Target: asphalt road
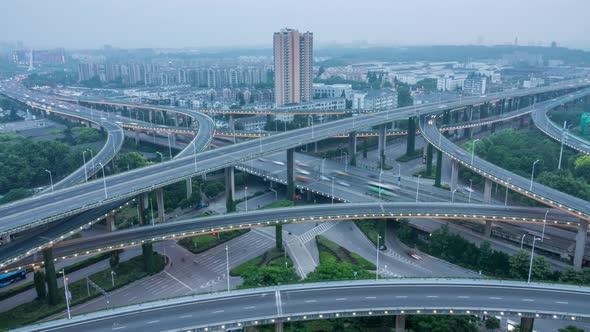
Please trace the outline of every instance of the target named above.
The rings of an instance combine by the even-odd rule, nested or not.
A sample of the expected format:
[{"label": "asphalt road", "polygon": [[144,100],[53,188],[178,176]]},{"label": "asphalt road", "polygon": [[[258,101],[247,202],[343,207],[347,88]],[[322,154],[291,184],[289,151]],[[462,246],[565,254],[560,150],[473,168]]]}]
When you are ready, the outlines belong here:
[{"label": "asphalt road", "polygon": [[[488,178],[504,186],[509,185],[510,189],[553,207],[560,209],[580,218],[590,220],[590,206],[587,201],[572,196],[559,191],[537,183],[533,183],[532,191],[530,187],[531,181],[477,157],[473,158],[473,163],[471,163],[471,155],[444,137],[439,131],[437,127],[436,122],[430,119],[422,118],[420,122],[420,126],[423,136],[438,149],[442,149],[445,154],[458,161],[465,166]],[[581,91],[556,100],[537,104],[536,107],[545,107],[550,108],[560,103],[590,93],[590,89]]]},{"label": "asphalt road", "polygon": [[448,280],[431,281],[407,279],[406,280],[374,282],[350,282],[298,285],[234,292],[209,296],[171,300],[119,309],[111,312],[99,312],[86,316],[74,317],[72,321],[63,320],[25,328],[19,331],[110,331],[114,330],[133,331],[203,328],[220,328],[222,324],[254,324],[274,319],[291,321],[332,317],[336,314],[350,316],[354,314],[359,316],[395,314],[402,310],[406,313],[444,313],[459,314],[488,312],[501,314],[548,315],[558,314],[557,319],[589,319],[590,289],[581,287],[576,289],[562,286],[542,286],[492,281]]},{"label": "asphalt road", "polygon": [[[130,229],[58,243],[54,247],[54,258],[65,258],[77,254],[87,255],[102,250],[109,250],[122,246],[133,246],[140,245],[142,240],[150,242],[184,236],[196,235],[215,231],[239,228],[249,228],[271,226],[278,222],[284,223],[299,222],[314,222],[351,219],[383,218],[392,217],[399,218],[408,217],[415,218],[458,219],[465,218],[470,220],[483,218],[492,219],[498,222],[504,220],[513,222],[519,220],[542,222],[546,209],[522,207],[506,207],[502,205],[452,203],[433,203],[425,204],[412,202],[382,203],[371,203],[345,204],[326,204],[253,211],[246,213],[238,213],[196,218]],[[557,219],[575,221],[567,214],[557,212],[553,215]],[[17,264],[29,264],[35,262],[34,257],[30,257]],[[547,222],[555,222],[549,218]]]},{"label": "asphalt road", "polygon": [[454,107],[492,100],[506,96],[516,96],[588,85],[589,82],[579,82],[541,88],[504,92],[494,96],[467,98],[461,101],[417,107],[409,107],[354,117],[279,134],[259,140],[247,142],[203,153],[193,158],[188,157],[108,177],[105,182],[109,193],[105,194],[102,181],[94,181],[55,192],[50,195],[41,195],[13,203],[0,208],[0,234],[33,226],[39,223],[47,222],[105,204],[112,201],[132,196],[142,192],[149,191],[156,187],[175,182],[192,175],[207,173],[220,168],[262,155],[294,147],[342,133],[410,117],[417,114],[437,112]]}]

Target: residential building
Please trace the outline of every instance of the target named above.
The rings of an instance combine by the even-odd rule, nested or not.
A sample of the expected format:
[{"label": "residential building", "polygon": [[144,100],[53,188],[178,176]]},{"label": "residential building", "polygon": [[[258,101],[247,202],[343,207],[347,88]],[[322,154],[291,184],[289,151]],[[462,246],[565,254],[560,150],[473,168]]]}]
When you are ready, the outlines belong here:
[{"label": "residential building", "polygon": [[484,76],[475,76],[477,77],[468,78],[463,81],[463,93],[466,94],[478,95],[482,95],[486,93],[487,82],[487,78]]},{"label": "residential building", "polygon": [[236,129],[249,131],[253,131],[264,130],[267,120],[267,115],[256,115],[254,116],[236,119],[235,122]]},{"label": "residential building", "polygon": [[313,35],[310,31],[302,34],[297,30],[284,28],[279,32],[275,32],[273,38],[274,61],[275,75],[275,106],[282,106],[287,104],[304,102],[312,99],[313,59]]},{"label": "residential building", "polygon": [[353,109],[362,110],[380,110],[396,108],[397,106],[397,92],[393,89],[385,88],[383,89],[371,89],[366,92],[358,93],[354,93],[353,100]]},{"label": "residential building", "polygon": [[351,99],[353,94],[352,89],[352,84],[335,84],[313,83],[313,99],[328,98],[339,98],[343,97],[349,100]]}]

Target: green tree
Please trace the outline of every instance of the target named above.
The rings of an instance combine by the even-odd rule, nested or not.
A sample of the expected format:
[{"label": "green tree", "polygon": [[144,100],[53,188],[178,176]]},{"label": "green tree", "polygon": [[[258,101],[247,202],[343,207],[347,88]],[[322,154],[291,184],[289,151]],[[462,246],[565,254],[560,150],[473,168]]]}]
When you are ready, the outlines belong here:
[{"label": "green tree", "polygon": [[575,159],[574,164],[574,171],[577,176],[583,177],[586,181],[590,182],[590,156],[586,155],[583,155]]},{"label": "green tree", "polygon": [[46,296],[45,274],[44,272],[39,270],[39,271],[34,272],[34,280],[35,290],[36,288],[37,299],[43,300]]},{"label": "green tree", "polygon": [[110,255],[109,264],[112,270],[113,269],[119,266],[120,260],[120,256],[121,250],[113,250],[115,251],[111,251]]},{"label": "green tree", "polygon": [[558,332],[584,332],[584,330],[575,326],[571,325],[569,325],[564,328],[559,329]]},{"label": "green tree", "polygon": [[144,264],[144,268],[147,273],[152,275],[155,271],[155,264],[153,248],[152,243],[144,243],[146,244],[142,244],[142,255]]},{"label": "green tree", "polygon": [[491,330],[499,329],[500,327],[500,320],[493,316],[489,316],[487,320],[485,321],[485,325],[486,329]]},{"label": "green tree", "polygon": [[[510,257],[509,261],[510,267],[510,273],[513,278],[527,280],[530,264],[530,257],[529,252],[525,250],[521,250],[516,254]],[[531,279],[538,280],[547,280],[551,273],[551,269],[549,263],[547,263],[544,257],[536,255],[533,260],[533,264],[531,276]]]},{"label": "green tree", "polygon": [[118,154],[117,164],[117,168],[121,170],[129,170],[143,167],[152,164],[145,157],[137,152],[126,152]]},{"label": "green tree", "polygon": [[283,245],[282,228],[282,224],[277,224],[275,227],[275,239],[276,249],[280,251],[283,251],[284,249]]},{"label": "green tree", "polygon": [[58,291],[56,273],[54,264],[53,253],[52,248],[47,248],[43,250],[43,258],[45,266],[47,287],[47,300],[49,305],[54,305],[58,303],[59,299],[57,289]]}]

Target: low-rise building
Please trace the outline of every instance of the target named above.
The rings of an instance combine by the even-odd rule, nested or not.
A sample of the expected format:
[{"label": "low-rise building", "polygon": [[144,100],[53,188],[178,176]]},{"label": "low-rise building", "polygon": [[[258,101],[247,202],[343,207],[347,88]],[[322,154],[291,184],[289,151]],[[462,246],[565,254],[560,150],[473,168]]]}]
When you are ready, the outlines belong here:
[{"label": "low-rise building", "polygon": [[372,89],[365,92],[358,93],[354,93],[352,109],[376,110],[391,109],[397,107],[397,92],[393,89],[386,88],[382,89]]},{"label": "low-rise building", "polygon": [[349,101],[352,97],[352,84],[334,84],[314,83],[312,89],[314,99],[333,98],[345,98]]},{"label": "low-rise building", "polygon": [[267,115],[256,115],[250,117],[240,118],[235,120],[235,125],[236,129],[249,131],[253,131],[264,130],[267,120]]}]

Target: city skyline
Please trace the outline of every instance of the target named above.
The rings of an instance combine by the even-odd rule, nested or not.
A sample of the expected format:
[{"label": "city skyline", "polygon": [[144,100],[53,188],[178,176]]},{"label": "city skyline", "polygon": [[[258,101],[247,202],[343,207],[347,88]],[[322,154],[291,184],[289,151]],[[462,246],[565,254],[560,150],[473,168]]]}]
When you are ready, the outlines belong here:
[{"label": "city skyline", "polygon": [[[552,40],[565,47],[589,48],[590,44],[584,34],[590,27],[584,15],[590,8],[590,3],[574,0],[558,2],[546,0],[536,1],[532,7],[531,2],[486,1],[475,4],[461,0],[440,2],[424,0],[419,3],[399,3],[377,0],[361,4],[341,2],[329,12],[317,10],[317,4],[307,0],[302,0],[297,6],[277,5],[268,1],[251,2],[225,1],[223,5],[203,3],[142,1],[127,1],[121,4],[112,0],[79,2],[67,0],[60,0],[47,3],[29,1],[11,2],[3,5],[6,16],[0,24],[0,41],[20,41],[32,48],[62,47],[71,48],[97,48],[107,44],[123,48],[165,48],[256,47],[272,47],[267,37],[269,32],[285,26],[296,26],[303,31],[314,31],[319,38],[315,44],[321,46],[354,42],[358,44],[385,45],[466,44],[490,45],[512,43],[517,37],[520,45],[548,45]],[[19,13],[27,13],[33,22],[24,21]],[[246,29],[248,33],[234,33]],[[525,22],[522,12],[527,13]]]}]

